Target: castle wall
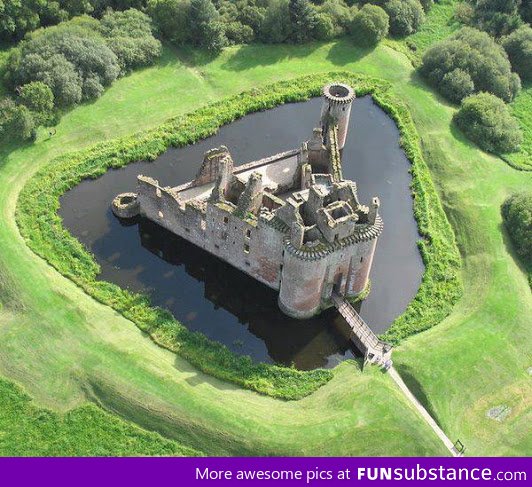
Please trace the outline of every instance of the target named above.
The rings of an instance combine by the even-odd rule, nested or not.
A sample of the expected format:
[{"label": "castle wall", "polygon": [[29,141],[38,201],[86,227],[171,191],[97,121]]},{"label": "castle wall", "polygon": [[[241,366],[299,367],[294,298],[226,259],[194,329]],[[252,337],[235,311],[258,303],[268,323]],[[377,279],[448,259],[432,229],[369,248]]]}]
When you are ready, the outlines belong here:
[{"label": "castle wall", "polygon": [[260,220],[249,221],[233,215],[234,206],[229,203],[211,204],[206,205],[203,211],[193,204],[183,202],[168,188],[161,188],[154,179],[141,177],[138,181],[138,199],[142,215],[181,237],[211,253],[272,288],[278,290],[280,285],[283,244],[283,234]]}]

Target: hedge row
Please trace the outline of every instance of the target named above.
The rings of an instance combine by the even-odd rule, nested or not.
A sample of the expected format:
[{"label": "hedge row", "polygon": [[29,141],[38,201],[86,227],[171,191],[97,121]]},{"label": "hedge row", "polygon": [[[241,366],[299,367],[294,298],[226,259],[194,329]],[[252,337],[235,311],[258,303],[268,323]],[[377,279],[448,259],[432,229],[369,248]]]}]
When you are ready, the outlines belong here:
[{"label": "hedge row", "polygon": [[303,101],[320,95],[322,86],[332,80],[340,80],[356,87],[357,96],[371,94],[377,104],[390,114],[399,127],[402,145],[412,164],[414,207],[422,240],[420,248],[426,268],[420,290],[403,316],[399,317],[385,335],[386,339],[394,343],[407,336],[435,325],[448,314],[461,292],[460,261],[452,230],[446,218],[420,151],[419,139],[407,108],[391,96],[388,83],[370,78],[342,72],[308,76],[249,91],[199,109],[187,115],[171,119],[160,127],[117,140],[99,144],[91,148],[59,157],[37,173],[24,187],[18,202],[16,216],[21,232],[31,248],[64,275],[69,278],[100,302],[110,306],[132,321],[158,344],[179,354],[205,373],[267,395],[288,400],[299,399],[313,392],[332,378],[334,373],[330,370],[301,371],[281,366],[254,362],[248,357],[235,354],[223,345],[197,332],[191,332],[166,310],[151,306],[148,297],[127,291],[116,285],[97,279],[100,268],[86,248],[65,229],[58,214],[60,196],[83,180],[100,176],[110,168],[118,168],[135,161],[155,159],[170,147],[181,147],[215,134],[219,127],[253,112],[270,109],[284,103]]}]

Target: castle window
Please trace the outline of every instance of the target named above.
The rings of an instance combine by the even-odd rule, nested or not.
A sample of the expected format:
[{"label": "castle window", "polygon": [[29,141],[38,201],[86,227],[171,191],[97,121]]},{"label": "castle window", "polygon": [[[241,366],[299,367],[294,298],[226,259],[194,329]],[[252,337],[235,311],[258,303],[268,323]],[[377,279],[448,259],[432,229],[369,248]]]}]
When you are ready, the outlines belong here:
[{"label": "castle window", "polygon": [[214,247],[217,249],[221,248],[218,246],[220,245],[215,244]]},{"label": "castle window", "polygon": [[159,218],[162,218],[160,219],[164,218],[164,216],[161,210],[160,212],[159,210],[158,214]]},{"label": "castle window", "polygon": [[250,266],[250,262],[249,261],[245,261],[245,265],[249,267]]},{"label": "castle window", "polygon": [[361,264],[363,261],[363,257],[361,257],[360,260]]},{"label": "castle window", "polygon": [[185,231],[188,233],[190,233],[190,229],[189,228],[185,228]]},{"label": "castle window", "polygon": [[244,251],[245,253],[249,253],[250,251],[250,249],[249,244],[244,244]]},{"label": "castle window", "polygon": [[246,237],[249,238],[251,237],[251,229],[247,229],[246,232]]},{"label": "castle window", "polygon": [[224,220],[224,224],[227,224],[229,220],[228,217],[224,217],[223,222]]},{"label": "castle window", "polygon": [[283,264],[281,264],[280,267],[280,272],[282,273],[283,268]]}]

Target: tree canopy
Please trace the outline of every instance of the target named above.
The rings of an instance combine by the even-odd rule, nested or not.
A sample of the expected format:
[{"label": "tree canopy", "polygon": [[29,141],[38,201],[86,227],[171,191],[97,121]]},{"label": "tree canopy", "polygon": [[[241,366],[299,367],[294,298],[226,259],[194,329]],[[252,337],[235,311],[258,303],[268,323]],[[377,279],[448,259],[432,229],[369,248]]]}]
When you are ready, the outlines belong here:
[{"label": "tree canopy", "polygon": [[512,240],[517,253],[524,261],[529,273],[529,282],[532,286],[532,191],[517,193],[512,195],[506,199],[502,206],[501,211],[506,228]]},{"label": "tree canopy", "polygon": [[418,0],[388,0],[382,5],[389,17],[390,27],[390,32],[396,36],[404,36],[409,35],[417,31],[419,27],[423,22],[425,18],[423,7]]},{"label": "tree canopy", "polygon": [[430,82],[445,96],[451,100],[458,102],[469,93],[483,91],[492,93],[507,102],[512,101],[520,89],[520,80],[518,74],[512,73],[510,63],[504,49],[491,38],[487,33],[471,28],[465,27],[444,40],[433,45],[428,49],[423,57],[423,63],[420,70],[423,76]]},{"label": "tree canopy", "polygon": [[389,26],[389,18],[385,11],[380,7],[375,5],[366,4],[354,15],[351,27],[351,34],[355,43],[362,46],[368,46],[377,44],[383,38],[388,34]]},{"label": "tree canopy", "polygon": [[516,151],[523,140],[523,136],[517,120],[511,115],[507,107],[501,99],[489,93],[479,93],[468,97],[464,99],[460,108],[455,114],[453,120],[465,135],[486,151],[494,153],[504,153]]},{"label": "tree canopy", "polygon": [[521,79],[529,81],[532,80],[532,28],[528,25],[523,25],[508,36],[503,38],[502,44],[508,56],[514,70],[514,71],[518,73]]}]

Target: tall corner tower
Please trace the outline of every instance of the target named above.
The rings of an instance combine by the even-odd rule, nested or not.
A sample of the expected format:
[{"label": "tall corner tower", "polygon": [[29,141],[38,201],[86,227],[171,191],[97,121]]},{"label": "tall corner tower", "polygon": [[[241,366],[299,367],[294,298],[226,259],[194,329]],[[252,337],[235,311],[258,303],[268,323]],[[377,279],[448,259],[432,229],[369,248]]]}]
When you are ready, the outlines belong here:
[{"label": "tall corner tower", "polygon": [[323,88],[323,103],[321,113],[321,127],[325,140],[329,130],[333,125],[338,125],[338,148],[343,149],[346,140],[352,103],[355,98],[355,92],[350,86],[342,83],[330,83]]}]

